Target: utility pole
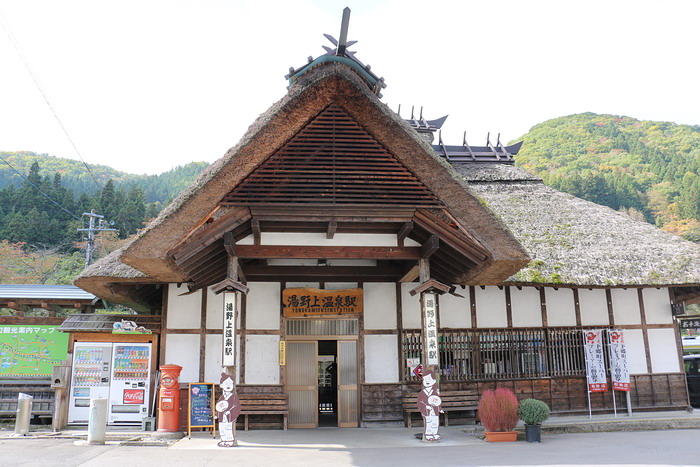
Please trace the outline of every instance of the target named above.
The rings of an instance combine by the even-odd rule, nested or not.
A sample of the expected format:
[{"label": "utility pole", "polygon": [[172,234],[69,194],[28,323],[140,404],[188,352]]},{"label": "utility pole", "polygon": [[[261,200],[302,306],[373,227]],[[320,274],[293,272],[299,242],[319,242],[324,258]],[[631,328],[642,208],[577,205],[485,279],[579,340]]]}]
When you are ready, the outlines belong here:
[{"label": "utility pole", "polygon": [[[117,231],[117,229],[107,227],[107,223],[104,219],[104,215],[95,214],[94,209],[89,213],[83,213],[82,216],[89,216],[89,224],[88,228],[81,228],[76,230],[88,233],[88,242],[86,252],[86,261],[85,266],[88,267],[92,261],[92,254],[95,248],[94,244],[96,232],[109,231]],[[96,218],[97,220],[97,226],[96,223]]]}]

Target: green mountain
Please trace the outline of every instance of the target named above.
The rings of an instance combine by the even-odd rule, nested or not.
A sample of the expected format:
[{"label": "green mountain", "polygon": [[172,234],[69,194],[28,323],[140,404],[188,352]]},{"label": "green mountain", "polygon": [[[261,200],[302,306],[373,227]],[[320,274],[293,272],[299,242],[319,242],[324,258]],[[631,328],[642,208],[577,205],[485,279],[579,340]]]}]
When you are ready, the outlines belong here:
[{"label": "green mountain", "polygon": [[517,165],[543,178],[546,184],[571,194],[645,219],[666,230],[694,241],[700,241],[700,126],[680,125],[668,122],[640,121],[629,117],[584,113],[549,120],[535,126],[521,138],[525,142],[516,158]]},{"label": "green mountain", "polygon": [[16,171],[8,165],[0,160],[0,189],[13,185],[20,188],[25,180],[16,172],[17,171],[26,176],[35,162],[40,166],[40,176],[53,178],[57,172],[61,177],[62,186],[72,191],[78,196],[84,193],[91,195],[103,189],[108,180],[112,179],[117,189],[122,188],[127,191],[132,184],[141,189],[147,203],[159,202],[162,206],[176,196],[180,191],[186,187],[209,165],[205,162],[192,162],[157,175],[139,175],[122,172],[105,165],[97,165],[89,164],[90,172],[81,161],[23,151],[19,152],[0,152],[0,156],[9,163]]}]

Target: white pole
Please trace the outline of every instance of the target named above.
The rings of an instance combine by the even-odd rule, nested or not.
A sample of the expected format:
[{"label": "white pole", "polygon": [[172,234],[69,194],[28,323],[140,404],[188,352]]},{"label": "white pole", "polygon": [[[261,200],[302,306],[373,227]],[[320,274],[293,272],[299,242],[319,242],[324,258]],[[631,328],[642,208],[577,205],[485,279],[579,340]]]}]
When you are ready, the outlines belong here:
[{"label": "white pole", "polygon": [[630,391],[626,391],[626,399],[628,416],[632,417],[632,411],[631,402]]},{"label": "white pole", "polygon": [[614,411],[614,417],[617,418],[616,402],[614,385],[613,376],[612,372],[614,367],[613,363],[612,350],[612,345],[611,336],[609,331],[606,332],[608,344],[609,358],[609,365],[611,373],[611,388]]},{"label": "white pole", "polygon": [[33,396],[23,393],[19,393],[17,402],[16,421],[15,425],[14,436],[26,436],[29,431],[29,426],[30,424]]},{"label": "white pole", "polygon": [[590,371],[587,348],[585,347],[586,343],[586,331],[583,329],[584,351],[586,370],[586,384],[588,404],[589,414],[589,418],[592,418],[592,412],[590,394],[590,388],[589,384],[590,376]]},{"label": "white pole", "polygon": [[108,401],[109,400],[100,398],[100,399],[90,399],[89,415],[88,438],[87,437],[88,444],[105,444]]}]

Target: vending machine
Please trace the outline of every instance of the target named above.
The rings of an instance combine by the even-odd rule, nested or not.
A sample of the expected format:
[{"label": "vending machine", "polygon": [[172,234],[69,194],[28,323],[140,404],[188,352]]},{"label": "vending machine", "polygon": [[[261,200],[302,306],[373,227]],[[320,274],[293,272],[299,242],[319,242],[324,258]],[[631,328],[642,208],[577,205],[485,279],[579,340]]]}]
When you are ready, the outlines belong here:
[{"label": "vending machine", "polygon": [[110,395],[111,365],[113,343],[82,343],[76,342],[74,347],[73,366],[73,374],[69,402],[68,423],[87,424],[89,419],[89,408],[91,399],[103,398],[107,399]]},{"label": "vending machine", "polygon": [[123,344],[113,343],[112,373],[108,420],[108,424],[133,423],[141,423],[143,417],[148,416],[149,386],[151,355],[151,343],[137,343]]}]

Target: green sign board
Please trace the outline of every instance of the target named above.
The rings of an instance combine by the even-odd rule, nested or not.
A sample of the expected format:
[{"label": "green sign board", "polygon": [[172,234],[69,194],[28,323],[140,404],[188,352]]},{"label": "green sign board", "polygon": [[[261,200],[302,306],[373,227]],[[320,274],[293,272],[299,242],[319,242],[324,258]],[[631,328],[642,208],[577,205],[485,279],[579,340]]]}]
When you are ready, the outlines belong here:
[{"label": "green sign board", "polygon": [[0,376],[51,376],[53,366],[61,364],[67,357],[68,343],[68,333],[58,332],[58,326],[32,325],[20,325],[14,326],[0,325]]}]

